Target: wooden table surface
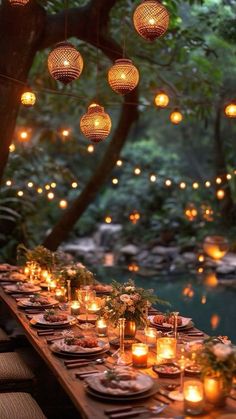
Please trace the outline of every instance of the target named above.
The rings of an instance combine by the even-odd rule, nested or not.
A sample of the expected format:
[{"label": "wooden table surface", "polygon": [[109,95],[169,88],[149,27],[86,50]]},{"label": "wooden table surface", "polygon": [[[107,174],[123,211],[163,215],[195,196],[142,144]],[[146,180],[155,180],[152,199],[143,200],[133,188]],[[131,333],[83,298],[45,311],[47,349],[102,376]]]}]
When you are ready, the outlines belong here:
[{"label": "wooden table surface", "polygon": [[[88,396],[85,391],[83,381],[75,377],[76,372],[88,371],[95,368],[99,371],[103,371],[107,368],[103,365],[99,365],[69,370],[64,366],[64,359],[57,357],[51,352],[50,347],[46,341],[46,337],[40,337],[37,333],[37,329],[31,326],[25,313],[17,307],[16,300],[8,294],[0,287],[0,298],[23,328],[27,338],[52,371],[60,383],[71,399],[83,418],[94,419],[101,419],[108,418],[103,410],[124,406],[124,404],[100,402],[95,399]],[[211,405],[206,405],[204,414],[198,415],[199,418],[220,418],[224,414],[234,413],[231,419],[236,416],[236,402],[228,397],[225,409],[213,409]],[[185,417],[183,411],[183,403],[174,401],[158,416],[163,417],[170,418],[180,415]],[[175,382],[175,380],[158,379],[157,375],[150,367],[141,371],[147,373],[156,380],[162,382]],[[130,403],[128,404],[150,406],[158,402],[152,396],[150,399]],[[155,352],[149,352],[149,364],[151,365],[155,359]],[[73,330],[75,334],[79,334],[80,330],[77,326],[73,326]],[[143,332],[138,332],[137,336],[140,340],[144,339]],[[139,418],[146,417],[141,415]]]}]

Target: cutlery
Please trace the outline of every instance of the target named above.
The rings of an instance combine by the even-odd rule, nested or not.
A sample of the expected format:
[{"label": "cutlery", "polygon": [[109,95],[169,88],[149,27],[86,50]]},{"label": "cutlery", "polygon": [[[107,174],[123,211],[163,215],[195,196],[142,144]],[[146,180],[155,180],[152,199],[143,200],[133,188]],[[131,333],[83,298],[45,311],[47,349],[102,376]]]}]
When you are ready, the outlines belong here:
[{"label": "cutlery", "polygon": [[75,377],[83,380],[84,379],[100,372],[101,371],[96,370],[92,370],[90,371],[77,373],[76,372]]},{"label": "cutlery", "polygon": [[157,414],[163,411],[167,406],[167,404],[163,403],[158,404],[160,405],[155,405],[151,407],[139,408],[137,408],[133,407],[133,409],[129,411],[117,413],[109,414],[110,419],[116,419],[136,417],[140,415],[141,414],[146,413]]},{"label": "cutlery", "polygon": [[50,334],[54,334],[55,332],[55,330],[53,329],[44,329],[46,330],[37,331],[37,334],[40,336],[42,336]]},{"label": "cutlery", "polygon": [[93,364],[102,364],[106,361],[102,358],[98,358],[94,360],[82,360],[80,359],[69,362],[66,363],[66,361],[64,362],[65,366],[69,369],[77,367],[82,366]]}]

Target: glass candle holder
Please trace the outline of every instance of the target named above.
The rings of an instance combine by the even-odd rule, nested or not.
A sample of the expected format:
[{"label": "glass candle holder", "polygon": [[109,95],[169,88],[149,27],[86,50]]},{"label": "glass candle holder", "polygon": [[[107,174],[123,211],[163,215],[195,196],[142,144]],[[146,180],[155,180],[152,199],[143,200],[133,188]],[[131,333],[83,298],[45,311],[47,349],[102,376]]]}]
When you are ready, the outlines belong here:
[{"label": "glass candle holder", "polygon": [[139,368],[145,368],[147,367],[148,353],[148,349],[149,349],[147,344],[139,343],[135,343],[137,344],[132,344],[132,358],[133,366]]},{"label": "glass candle holder", "polygon": [[205,397],[207,401],[215,406],[220,407],[225,406],[226,396],[229,391],[230,390],[227,391],[224,380],[220,377],[209,376],[205,376],[204,379],[204,389]]},{"label": "glass candle holder", "polygon": [[159,358],[162,360],[167,360],[174,359],[176,356],[176,350],[177,342],[175,338],[167,337],[162,337],[157,340],[157,358]]},{"label": "glass candle holder", "polygon": [[56,288],[55,293],[55,299],[60,302],[64,302],[65,300],[65,294],[66,292],[64,287],[58,287],[60,288]]},{"label": "glass candle holder", "polygon": [[94,301],[89,304],[88,305],[88,313],[91,314],[96,314],[100,311],[100,307],[98,303],[95,301]]},{"label": "glass candle holder", "polygon": [[203,385],[201,381],[193,380],[189,380],[184,382],[184,409],[186,414],[195,415],[197,415],[201,413],[203,409],[204,402],[204,398]]},{"label": "glass candle holder", "polygon": [[108,328],[106,320],[103,318],[99,318],[101,319],[98,319],[96,323],[97,333],[99,337],[106,337],[107,335],[107,330]]},{"label": "glass candle holder", "polygon": [[157,337],[157,332],[155,328],[150,327],[146,327],[145,330],[145,338],[146,344],[150,347],[156,347]]},{"label": "glass candle holder", "polygon": [[71,315],[79,315],[80,311],[80,304],[76,299],[75,301],[71,301],[70,305],[71,311]]},{"label": "glass candle holder", "polygon": [[48,288],[51,293],[55,293],[56,287],[57,289],[57,285],[56,281],[50,281],[48,284]]}]

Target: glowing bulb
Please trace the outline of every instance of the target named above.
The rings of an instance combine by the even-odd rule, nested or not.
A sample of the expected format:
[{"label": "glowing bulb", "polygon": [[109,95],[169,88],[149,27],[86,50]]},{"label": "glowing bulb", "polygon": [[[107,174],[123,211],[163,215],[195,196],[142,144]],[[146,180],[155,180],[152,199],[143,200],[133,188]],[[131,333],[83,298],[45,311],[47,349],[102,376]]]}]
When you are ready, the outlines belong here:
[{"label": "glowing bulb", "polygon": [[202,263],[203,261],[204,263],[205,257],[204,259],[204,255],[199,255],[198,257],[198,261]]},{"label": "glowing bulb", "polygon": [[116,165],[120,167],[121,167],[123,163],[122,160],[117,160]]},{"label": "glowing bulb", "polygon": [[43,193],[43,189],[39,187],[37,190],[38,195],[39,194],[42,194]]},{"label": "glowing bulb", "polygon": [[150,18],[149,21],[148,21],[150,25],[154,25],[155,23],[155,19],[154,18]]},{"label": "glowing bulb", "polygon": [[63,199],[61,201],[60,199],[59,205],[61,209],[66,209],[68,205],[67,201]]},{"label": "glowing bulb", "polygon": [[134,174],[136,175],[140,175],[141,171],[142,170],[138,167],[137,166],[134,170]]},{"label": "glowing bulb", "polygon": [[175,111],[171,112],[170,116],[170,120],[174,125],[178,125],[181,121],[182,123],[183,118],[183,114],[178,110],[173,110]]},{"label": "glowing bulb", "polygon": [[28,182],[27,186],[30,188],[32,188],[34,186],[33,182]]},{"label": "glowing bulb", "polygon": [[126,77],[125,73],[121,73],[120,78],[124,80],[126,79]]},{"label": "glowing bulb", "polygon": [[21,190],[17,192],[17,195],[20,197],[22,197],[24,194],[25,193]]},{"label": "glowing bulb", "polygon": [[151,176],[150,174],[150,182],[156,182],[156,178],[157,180],[156,175],[152,174]]},{"label": "glowing bulb", "polygon": [[168,178],[165,182],[165,185],[168,187],[172,185],[172,181],[169,179]]},{"label": "glowing bulb", "polygon": [[47,195],[48,199],[50,200],[54,199],[54,193],[53,192],[49,192]]},{"label": "glowing bulb", "polygon": [[163,91],[161,91],[157,93],[154,99],[154,102],[157,107],[164,108],[168,106],[169,102],[169,96]]},{"label": "glowing bulb", "polygon": [[192,185],[193,189],[198,189],[199,187],[199,186],[198,182],[194,182]]},{"label": "glowing bulb", "polygon": [[46,190],[50,190],[50,185],[48,184],[46,184],[45,187]]},{"label": "glowing bulb", "polygon": [[67,60],[64,60],[63,65],[66,67],[68,67],[70,64],[71,63]]},{"label": "glowing bulb", "polygon": [[225,193],[223,189],[219,189],[218,191],[217,189],[216,195],[219,200],[220,200],[224,199],[225,195]]},{"label": "glowing bulb", "polygon": [[23,142],[28,140],[28,135],[27,131],[24,131],[24,130],[20,132],[19,137],[22,142],[23,140]]},{"label": "glowing bulb", "polygon": [[7,180],[6,182],[6,186],[11,186],[12,185],[12,181],[11,180]]},{"label": "glowing bulb", "polygon": [[181,190],[182,189],[185,189],[187,185],[186,184],[185,182],[180,182],[179,186]]},{"label": "glowing bulb", "polygon": [[112,181],[112,182],[114,185],[118,184],[119,180],[117,178],[113,178]]},{"label": "glowing bulb", "polygon": [[99,119],[95,119],[94,124],[95,127],[98,127],[100,124],[100,120]]},{"label": "glowing bulb", "polygon": [[70,133],[70,130],[68,129],[63,129],[61,133],[63,137],[68,137]]},{"label": "glowing bulb", "polygon": [[201,299],[201,303],[204,304],[206,304],[207,299],[205,295],[203,295]]},{"label": "glowing bulb", "polygon": [[74,189],[78,187],[78,183],[74,181],[75,182],[72,182],[71,186],[73,187],[71,188],[75,188]]},{"label": "glowing bulb", "polygon": [[211,186],[211,182],[210,181],[206,181],[205,183],[205,187],[209,188]]},{"label": "glowing bulb", "polygon": [[232,179],[232,175],[231,174],[227,174],[226,176],[227,180],[231,180]]},{"label": "glowing bulb", "polygon": [[88,144],[87,150],[89,153],[93,153],[94,151],[94,147],[91,143],[89,146]]},{"label": "glowing bulb", "polygon": [[50,187],[55,189],[57,185],[55,182],[52,182],[50,186],[52,186]]},{"label": "glowing bulb", "polygon": [[219,177],[216,178],[216,183],[219,184],[223,183],[222,182],[222,179]]},{"label": "glowing bulb", "polygon": [[15,144],[12,143],[9,147],[9,150],[11,153],[15,151],[16,147]]},{"label": "glowing bulb", "polygon": [[105,219],[105,223],[110,224],[112,221],[112,217],[110,216],[106,216]]},{"label": "glowing bulb", "polygon": [[232,102],[226,105],[224,110],[225,114],[228,118],[236,118],[236,105],[235,101],[232,101]]}]

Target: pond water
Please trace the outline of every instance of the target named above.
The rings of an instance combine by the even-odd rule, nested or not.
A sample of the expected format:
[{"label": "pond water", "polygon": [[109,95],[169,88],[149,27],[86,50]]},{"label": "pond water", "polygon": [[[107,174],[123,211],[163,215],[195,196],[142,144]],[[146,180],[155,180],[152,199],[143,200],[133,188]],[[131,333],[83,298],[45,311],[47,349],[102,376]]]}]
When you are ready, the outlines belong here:
[{"label": "pond water", "polygon": [[[144,277],[121,269],[101,267],[97,269],[97,279],[104,283],[109,283],[114,279],[120,282],[124,282],[131,278],[135,280],[136,285],[146,288],[153,288],[160,299],[168,300],[171,304],[170,310],[178,311],[184,316],[192,318],[196,326],[212,336],[223,335],[227,335],[236,344],[236,288],[223,286],[215,284],[214,277],[209,277],[207,281],[203,281],[200,277],[192,273],[179,275],[180,274],[157,275],[150,277]],[[163,306],[157,308],[164,311],[167,309]]]}]

